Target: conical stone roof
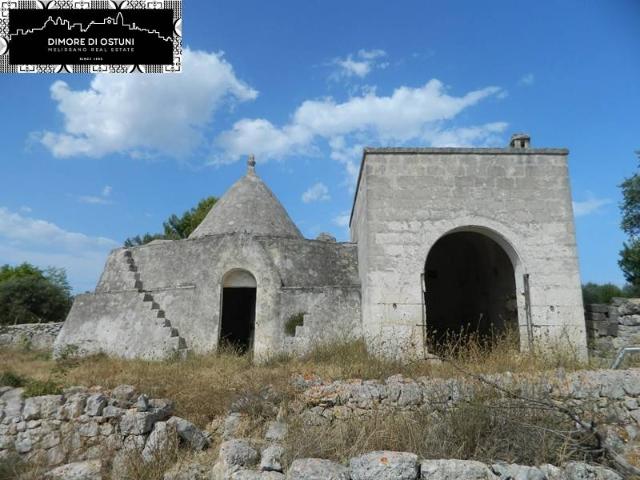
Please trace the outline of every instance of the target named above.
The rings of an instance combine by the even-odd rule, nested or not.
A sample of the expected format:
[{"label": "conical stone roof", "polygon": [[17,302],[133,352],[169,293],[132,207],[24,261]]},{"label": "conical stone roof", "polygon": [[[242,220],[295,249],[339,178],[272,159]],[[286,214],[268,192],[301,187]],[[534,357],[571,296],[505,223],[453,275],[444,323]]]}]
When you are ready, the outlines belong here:
[{"label": "conical stone roof", "polygon": [[188,238],[198,238],[210,235],[233,233],[245,233],[256,235],[303,238],[300,232],[291,219],[282,205],[267,186],[255,173],[255,161],[252,155],[249,159],[247,174],[235,183],[216,203],[202,222],[191,234]]}]

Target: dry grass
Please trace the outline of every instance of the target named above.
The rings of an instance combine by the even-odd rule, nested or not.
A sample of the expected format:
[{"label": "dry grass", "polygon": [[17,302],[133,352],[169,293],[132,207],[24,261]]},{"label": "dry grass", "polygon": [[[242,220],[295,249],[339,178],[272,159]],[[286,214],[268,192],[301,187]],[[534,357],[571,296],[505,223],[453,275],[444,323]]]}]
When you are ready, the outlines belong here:
[{"label": "dry grass", "polygon": [[[285,406],[296,395],[291,382],[292,375],[318,376],[326,380],[357,378],[382,379],[397,374],[415,378],[421,376],[446,378],[462,375],[461,370],[474,374],[507,372],[530,374],[559,367],[571,370],[589,367],[577,360],[575,355],[562,349],[541,352],[521,353],[514,336],[508,333],[491,340],[491,346],[475,337],[453,338],[439,353],[449,361],[438,363],[418,360],[407,364],[369,355],[362,341],[320,346],[303,358],[276,357],[261,365],[254,364],[249,355],[238,355],[231,351],[205,355],[193,355],[184,360],[151,361],[123,360],[100,355],[79,359],[51,360],[49,353],[20,349],[0,349],[0,378],[54,389],[74,385],[113,387],[122,384],[131,384],[149,396],[169,398],[176,403],[176,414],[192,421],[202,428],[218,425],[230,409],[248,414],[244,433],[246,437],[262,438],[266,421],[273,418],[280,406]],[[500,404],[489,394],[459,407],[432,414],[421,412],[380,414],[319,427],[305,426],[292,418],[287,454],[289,459],[304,456],[316,456],[341,460],[370,450],[385,449],[414,452],[426,458],[471,458],[486,461],[501,460],[532,464],[548,462],[555,463],[579,456],[568,439],[557,432],[571,428],[563,419],[519,405]],[[122,478],[160,480],[170,464],[185,459],[186,452],[175,448],[160,461],[145,466],[136,458],[131,459]],[[33,466],[14,478],[31,480],[38,470]],[[217,448],[217,441],[206,455],[212,462]],[[23,468],[10,464],[7,468]]]},{"label": "dry grass", "polygon": [[438,411],[376,411],[371,415],[352,417],[317,426],[304,425],[302,418],[292,421],[286,443],[288,463],[296,458],[318,457],[344,462],[351,458],[367,452],[379,450],[406,451],[416,453],[419,457],[436,459],[445,458],[470,459],[490,463],[498,461],[528,465],[537,465],[548,463],[559,465],[569,460],[583,460],[589,457],[585,445],[594,446],[594,439],[576,435],[570,419],[557,412],[533,407],[524,401],[501,399],[492,391],[479,391],[472,401]]},{"label": "dry grass", "polygon": [[[257,417],[271,417],[274,413],[272,408],[264,408],[266,398],[273,404],[286,402],[294,393],[289,382],[293,374],[317,375],[326,380],[351,378],[382,379],[395,374],[402,374],[409,377],[446,377],[459,376],[460,372],[450,363],[435,364],[419,360],[408,364],[374,357],[368,353],[362,340],[348,343],[320,346],[303,358],[277,357],[261,365],[254,364],[248,355],[240,356],[231,351],[205,355],[194,355],[184,360],[155,361],[125,360],[99,355],[81,359],[52,360],[48,353],[16,349],[0,349],[0,375],[10,371],[31,381],[47,382],[51,387],[78,385],[112,388],[120,384],[130,384],[150,396],[168,398],[176,402],[176,413],[203,427],[228,411],[232,404],[238,409]],[[492,348],[472,339],[461,349],[459,344],[451,343],[449,350],[442,353],[456,364],[471,373],[496,373],[508,371],[516,373],[533,373],[558,367],[573,370],[585,367],[572,355],[560,350],[546,354],[520,352],[512,336],[506,335],[494,340]]]}]

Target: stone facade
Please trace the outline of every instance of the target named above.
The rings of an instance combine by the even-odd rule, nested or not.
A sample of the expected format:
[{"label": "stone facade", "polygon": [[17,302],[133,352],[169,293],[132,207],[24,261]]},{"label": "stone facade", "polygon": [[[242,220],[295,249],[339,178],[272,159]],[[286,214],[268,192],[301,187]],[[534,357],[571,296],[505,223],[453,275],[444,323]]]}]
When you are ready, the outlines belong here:
[{"label": "stone facade", "polygon": [[[400,149],[365,149],[350,223],[352,241],[358,245],[358,262],[362,293],[363,330],[370,346],[390,355],[405,351],[407,355],[423,356],[425,347],[424,325],[429,326],[430,317],[425,318],[421,279],[429,253],[438,241],[453,233],[467,232],[478,233],[494,241],[509,257],[515,282],[518,328],[523,350],[532,344],[549,345],[569,342],[582,356],[586,356],[586,337],[567,161],[568,151],[563,149],[512,148],[502,149],[436,148]],[[426,292],[439,280],[425,278]],[[530,285],[526,293],[525,275]]]},{"label": "stone facade", "polygon": [[[216,351],[222,339],[241,337],[241,347],[251,350],[259,361],[282,352],[303,353],[319,342],[364,337],[370,348],[385,355],[405,358],[427,355],[427,329],[437,323],[446,328],[478,326],[483,332],[512,326],[518,331],[523,349],[538,345],[554,347],[559,343],[570,344],[582,356],[586,355],[586,340],[565,149],[532,149],[527,135],[519,135],[507,149],[365,149],[350,223],[352,243],[338,243],[326,234],[315,240],[305,239],[271,191],[255,174],[255,161],[251,157],[247,175],[234,184],[187,240],[153,242],[149,245],[112,251],[95,293],[78,296],[54,348],[57,355],[70,345],[82,353],[104,352],[125,357],[161,358],[190,351]],[[457,233],[462,254],[450,245],[437,255],[433,246]],[[463,294],[453,293],[461,279],[474,281]],[[230,304],[235,306],[232,330],[225,316]],[[441,282],[435,300],[424,295]],[[437,315],[428,310],[440,301]],[[246,328],[240,326],[240,317],[249,319]]]},{"label": "stone facade", "polygon": [[611,305],[603,304],[590,304],[585,306],[586,325],[589,342],[590,354],[595,357],[610,359],[616,355],[622,348],[632,346],[640,346],[640,299],[632,299],[614,298]]}]

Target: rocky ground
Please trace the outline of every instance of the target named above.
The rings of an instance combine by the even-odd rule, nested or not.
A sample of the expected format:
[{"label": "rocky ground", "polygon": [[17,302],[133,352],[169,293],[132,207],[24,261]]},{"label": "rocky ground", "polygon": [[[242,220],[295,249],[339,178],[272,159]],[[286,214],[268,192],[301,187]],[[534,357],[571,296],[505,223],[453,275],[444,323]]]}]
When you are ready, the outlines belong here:
[{"label": "rocky ground", "polygon": [[[348,380],[326,381],[312,375],[293,375],[289,381],[297,394],[285,401],[267,387],[258,399],[239,396],[226,414],[202,430],[183,418],[175,416],[172,400],[151,398],[127,384],[112,389],[71,387],[55,395],[26,397],[24,388],[0,387],[0,459],[7,462],[16,456],[33,467],[12,478],[87,479],[163,478],[167,480],[269,479],[346,480],[424,479],[605,480],[632,478],[632,474],[613,461],[616,454],[632,467],[640,457],[640,369],[620,371],[545,372],[537,376],[505,374],[452,379],[408,378],[396,374],[384,380]],[[572,453],[563,464],[521,465],[506,461],[486,461],[432,458],[419,451],[394,451],[390,449],[368,450],[357,434],[345,442],[363,446],[356,456],[343,446],[321,458],[296,457],[296,452],[322,451],[308,449],[321,442],[330,443],[343,424],[368,425],[372,418],[411,418],[417,414],[434,422],[443,421],[442,413],[460,410],[490,389],[492,405],[515,407],[513,402],[544,402],[539,405],[518,404],[527,408],[549,408],[545,416],[564,415],[557,407],[572,411],[608,446],[604,450],[591,440],[582,440],[600,451]],[[440,435],[437,429],[422,431],[409,425],[399,436]],[[524,446],[546,437],[525,437]],[[508,416],[500,411],[492,420]],[[445,443],[447,438],[435,438],[436,442]],[[393,434],[386,431],[388,445]]]}]

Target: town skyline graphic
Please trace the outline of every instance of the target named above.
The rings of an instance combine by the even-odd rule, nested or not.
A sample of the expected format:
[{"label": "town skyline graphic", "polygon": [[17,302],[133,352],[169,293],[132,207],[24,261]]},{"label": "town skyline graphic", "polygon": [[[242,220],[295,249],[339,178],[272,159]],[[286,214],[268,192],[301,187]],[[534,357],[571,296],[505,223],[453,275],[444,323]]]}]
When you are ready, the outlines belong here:
[{"label": "town skyline graphic", "polygon": [[163,36],[156,30],[149,29],[138,27],[135,22],[129,23],[124,23],[124,16],[122,12],[118,12],[115,16],[108,16],[104,18],[102,22],[92,20],[85,28],[83,22],[76,22],[72,23],[68,20],[59,15],[54,19],[54,15],[50,15],[44,23],[42,27],[37,27],[26,29],[19,28],[13,33],[9,33],[9,41],[16,37],[25,37],[33,34],[37,32],[44,32],[49,25],[62,26],[66,26],[68,31],[71,32],[78,29],[80,33],[87,33],[94,26],[106,26],[111,25],[125,27],[130,31],[137,31],[157,36],[161,40],[168,42],[173,42],[172,36]]}]

